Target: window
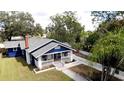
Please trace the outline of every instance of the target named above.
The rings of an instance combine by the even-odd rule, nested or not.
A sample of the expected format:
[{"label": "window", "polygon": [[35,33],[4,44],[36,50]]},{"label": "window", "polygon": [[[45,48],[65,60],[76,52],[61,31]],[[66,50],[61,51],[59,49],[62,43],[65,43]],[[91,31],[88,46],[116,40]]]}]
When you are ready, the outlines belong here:
[{"label": "window", "polygon": [[13,51],[17,51],[17,48],[13,48]]},{"label": "window", "polygon": [[43,55],[42,58],[43,61],[45,61],[53,59],[53,55]]},{"label": "window", "polygon": [[47,55],[43,55],[42,58],[43,61],[46,61],[47,59]]},{"label": "window", "polygon": [[63,52],[63,56],[68,56],[68,52]]},{"label": "window", "polygon": [[47,60],[53,59],[53,55],[47,55]]}]

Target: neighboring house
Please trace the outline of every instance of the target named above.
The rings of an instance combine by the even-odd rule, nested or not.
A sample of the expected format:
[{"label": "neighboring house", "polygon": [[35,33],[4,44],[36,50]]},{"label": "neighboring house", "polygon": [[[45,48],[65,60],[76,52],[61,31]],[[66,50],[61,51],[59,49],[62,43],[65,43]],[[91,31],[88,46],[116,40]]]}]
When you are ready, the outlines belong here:
[{"label": "neighboring house", "polygon": [[37,68],[42,69],[43,66],[45,65],[49,65],[53,63],[54,62],[59,62],[72,61],[72,53],[73,49],[67,44],[62,43],[56,40],[52,39],[43,38],[37,37],[28,38],[28,36],[26,36],[25,40],[15,41],[8,41],[4,42],[4,45],[7,51],[7,55],[10,57],[22,56],[22,57],[26,59],[27,63],[27,64],[31,64],[36,66]]}]

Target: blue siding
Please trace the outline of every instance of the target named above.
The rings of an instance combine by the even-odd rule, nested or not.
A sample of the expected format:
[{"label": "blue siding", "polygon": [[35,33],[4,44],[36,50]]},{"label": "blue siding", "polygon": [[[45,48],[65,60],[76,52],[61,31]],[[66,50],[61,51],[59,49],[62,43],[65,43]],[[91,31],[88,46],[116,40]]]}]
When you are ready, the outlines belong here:
[{"label": "blue siding", "polygon": [[48,53],[59,52],[69,50],[71,49],[66,48],[61,46],[60,49],[56,49],[54,48],[51,50],[46,53]]},{"label": "blue siding", "polygon": [[13,51],[13,48],[9,48],[7,51],[7,55],[10,57],[17,57],[22,55],[22,52],[20,48],[18,46],[17,51]]}]

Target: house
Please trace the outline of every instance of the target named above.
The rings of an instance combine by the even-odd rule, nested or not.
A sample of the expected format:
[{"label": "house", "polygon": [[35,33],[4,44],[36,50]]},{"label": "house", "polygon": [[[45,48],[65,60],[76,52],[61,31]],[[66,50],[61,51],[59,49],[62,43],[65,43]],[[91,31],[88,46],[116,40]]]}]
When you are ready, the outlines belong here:
[{"label": "house", "polygon": [[25,40],[11,41],[5,41],[4,44],[6,50],[7,50],[6,54],[10,57],[14,57],[21,56],[26,59],[27,64],[31,64],[36,66],[38,69],[42,69],[43,66],[52,64],[54,62],[61,62],[72,61],[72,52],[73,50],[70,45],[63,43],[53,39],[42,38],[38,37],[33,37],[29,38],[28,35],[25,38]]}]

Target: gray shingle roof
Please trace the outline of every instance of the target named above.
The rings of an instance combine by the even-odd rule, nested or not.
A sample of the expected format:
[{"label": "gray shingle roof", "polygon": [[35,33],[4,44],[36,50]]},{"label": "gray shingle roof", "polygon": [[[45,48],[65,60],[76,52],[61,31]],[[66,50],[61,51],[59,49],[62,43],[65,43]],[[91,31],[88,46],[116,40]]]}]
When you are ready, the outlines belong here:
[{"label": "gray shingle roof", "polygon": [[[47,38],[43,39],[45,38],[35,37],[31,37],[33,38],[29,38],[29,47],[26,51],[30,52],[29,53],[44,45],[49,42],[53,40],[51,39],[45,39]],[[6,41],[4,42],[5,48],[15,48],[19,46],[20,44],[21,49],[25,49],[25,41],[23,40],[19,41]]]},{"label": "gray shingle roof", "polygon": [[[47,50],[50,50],[56,46],[59,45],[61,45],[70,49],[73,50],[70,45],[63,43],[60,42],[56,40],[52,39],[43,38],[37,37],[31,37],[33,38],[29,38],[29,48],[25,50],[27,51],[27,52],[32,54],[35,58],[39,57],[39,56],[44,54],[45,53],[49,51]],[[19,46],[20,44],[21,49],[25,49],[25,41],[23,40],[21,41],[8,41],[4,42],[5,48],[14,48]]]},{"label": "gray shingle roof", "polygon": [[31,54],[36,58],[37,58],[45,53],[50,50],[59,45],[60,44],[54,43],[56,42],[52,42],[48,44],[44,47],[41,47],[41,48],[32,53]]},{"label": "gray shingle roof", "polygon": [[22,50],[23,48],[24,50],[24,46],[23,42],[25,41],[6,41],[2,44],[4,44],[5,48],[15,48],[20,46]]},{"label": "gray shingle roof", "polygon": [[29,53],[39,48],[40,47],[41,47],[46,44],[52,41],[52,39],[41,38],[33,37],[35,38],[30,38],[29,41],[29,47],[26,51],[30,52]]}]

